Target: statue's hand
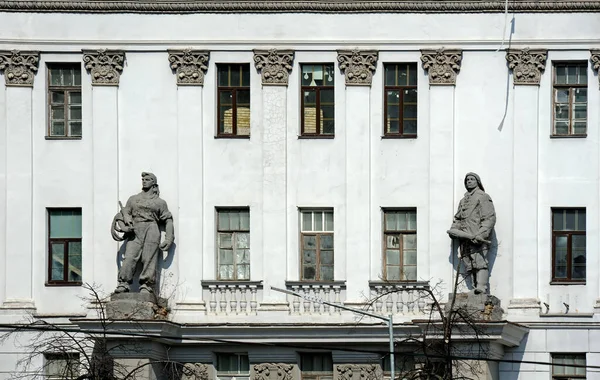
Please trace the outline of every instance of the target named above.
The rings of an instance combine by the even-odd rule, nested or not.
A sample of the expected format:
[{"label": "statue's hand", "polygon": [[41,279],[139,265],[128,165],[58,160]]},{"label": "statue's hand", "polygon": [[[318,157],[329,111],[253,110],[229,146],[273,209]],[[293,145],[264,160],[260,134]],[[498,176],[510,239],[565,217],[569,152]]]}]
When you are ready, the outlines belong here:
[{"label": "statue's hand", "polygon": [[129,226],[133,226],[133,222],[132,218],[129,214],[123,213],[123,220],[125,224],[125,225]]},{"label": "statue's hand", "polygon": [[173,242],[173,239],[169,239],[167,238],[160,244],[159,248],[163,251],[168,251],[170,248]]},{"label": "statue's hand", "polygon": [[133,227],[131,227],[128,225],[122,225],[124,226],[120,226],[121,232],[125,233],[129,233],[129,232],[133,231]]}]

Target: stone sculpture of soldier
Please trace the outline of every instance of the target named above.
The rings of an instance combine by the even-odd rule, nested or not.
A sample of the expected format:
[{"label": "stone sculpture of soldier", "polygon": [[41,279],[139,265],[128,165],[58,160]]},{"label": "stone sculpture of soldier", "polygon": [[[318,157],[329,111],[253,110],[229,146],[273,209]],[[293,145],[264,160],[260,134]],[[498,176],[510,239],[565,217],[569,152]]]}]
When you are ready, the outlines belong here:
[{"label": "stone sculpture of soldier", "polygon": [[479,176],[474,173],[467,173],[464,180],[464,184],[467,191],[459,204],[457,212],[454,217],[451,229],[447,231],[451,238],[459,240],[460,255],[468,274],[472,276],[474,287],[473,292],[477,294],[486,293],[488,289],[489,276],[488,255],[490,244],[490,235],[496,223],[496,216],[494,207],[491,197],[485,191]]},{"label": "stone sculpture of soldier", "polygon": [[[156,176],[152,173],[142,172],[142,191],[130,197],[125,205],[113,220],[112,233],[113,238],[118,241],[126,240],[124,258],[118,274],[118,285],[114,293],[129,292],[138,262],[143,266],[139,278],[140,292],[151,293],[155,291],[156,274],[159,254],[160,251],[168,251],[174,240],[174,230],[172,216],[165,201],[159,197],[159,189]],[[161,226],[165,228],[165,238],[161,244]],[[122,237],[119,233],[123,233]]]}]

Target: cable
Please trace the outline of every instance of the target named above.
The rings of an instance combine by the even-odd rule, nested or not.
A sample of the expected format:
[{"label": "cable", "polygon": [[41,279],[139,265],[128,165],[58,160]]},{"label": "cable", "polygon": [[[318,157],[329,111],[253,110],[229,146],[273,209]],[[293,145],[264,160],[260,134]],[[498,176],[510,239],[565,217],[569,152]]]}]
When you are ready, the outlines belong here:
[{"label": "cable", "polygon": [[500,47],[495,51],[497,52],[501,50],[504,46],[506,33],[507,24],[508,14],[508,0],[505,0],[505,10],[504,15],[505,13],[504,25],[502,37],[502,41]]}]

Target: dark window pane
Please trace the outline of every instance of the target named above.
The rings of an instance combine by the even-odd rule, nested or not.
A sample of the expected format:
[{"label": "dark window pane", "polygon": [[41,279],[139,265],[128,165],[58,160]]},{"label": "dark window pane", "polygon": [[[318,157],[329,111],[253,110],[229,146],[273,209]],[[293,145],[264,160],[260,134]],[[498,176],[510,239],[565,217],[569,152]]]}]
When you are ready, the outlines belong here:
[{"label": "dark window pane", "polygon": [[404,133],[405,134],[417,134],[417,121],[415,120],[410,120],[404,119],[403,123]]},{"label": "dark window pane", "polygon": [[333,268],[333,266],[327,265],[322,265],[320,268],[320,272],[321,276],[320,280],[325,281],[333,281],[334,277]]},{"label": "dark window pane", "polygon": [[81,242],[68,242],[68,259],[69,263],[68,272],[68,281],[75,282],[81,282],[82,277],[81,272],[82,265],[81,260],[82,255],[81,252]]},{"label": "dark window pane", "polygon": [[64,281],[64,249],[65,245],[64,242],[58,242],[56,243],[51,243],[51,258],[52,264],[51,262],[52,267],[51,274],[51,280],[56,281]]},{"label": "dark window pane", "polygon": [[415,105],[405,105],[404,107],[404,111],[403,116],[406,118],[416,118],[417,116],[417,106]]},{"label": "dark window pane", "polygon": [[407,103],[416,103],[417,101],[417,89],[405,89],[404,92],[404,102]]},{"label": "dark window pane", "polygon": [[317,259],[316,258],[316,251],[314,250],[304,250],[303,253],[303,263],[306,264],[316,264]]},{"label": "dark window pane", "polygon": [[243,65],[242,66],[242,81],[241,85],[244,86],[249,87],[250,85],[250,66],[246,64],[245,64]]},{"label": "dark window pane", "polygon": [[330,105],[334,104],[334,90],[332,89],[324,89],[320,91],[320,97],[321,104],[325,104]]},{"label": "dark window pane", "polygon": [[81,92],[69,92],[69,104],[77,105],[82,103],[81,96]]},{"label": "dark window pane", "polygon": [[64,104],[65,99],[64,98],[64,92],[62,91],[52,91],[51,94],[51,102],[54,104]]},{"label": "dark window pane", "polygon": [[69,122],[70,128],[70,135],[73,136],[81,136],[82,134],[82,123],[80,122]]},{"label": "dark window pane", "polygon": [[323,128],[323,134],[330,135],[334,134],[334,120],[325,120],[322,122]]},{"label": "dark window pane", "polygon": [[231,66],[230,75],[230,79],[229,86],[241,86],[241,76],[242,78],[241,71],[241,66],[239,65],[233,65]]},{"label": "dark window pane", "polygon": [[387,118],[389,119],[386,122],[386,132],[389,133],[396,133],[396,134],[400,132],[400,124],[399,120],[395,120],[391,119]]},{"label": "dark window pane", "polygon": [[577,230],[581,231],[585,231],[586,229],[586,211],[584,210],[578,210],[577,215]]},{"label": "dark window pane", "polygon": [[565,211],[565,230],[575,230],[576,212],[576,210],[572,209],[568,209],[566,210]]},{"label": "dark window pane", "polygon": [[414,63],[410,64],[409,65],[409,79],[408,84],[411,85],[417,85],[417,65]]},{"label": "dark window pane", "polygon": [[325,75],[324,82],[325,80],[324,85],[329,86],[333,86],[334,84],[334,77],[335,73],[333,65],[325,65],[324,67]]},{"label": "dark window pane", "polygon": [[229,66],[227,65],[218,65],[218,86],[229,86]]},{"label": "dark window pane", "polygon": [[396,85],[395,81],[395,77],[396,65],[385,65],[385,70],[384,68],[385,74],[385,85],[388,86],[392,86]]},{"label": "dark window pane", "polygon": [[51,68],[49,69],[50,81],[50,85],[55,86],[59,86],[63,84],[63,80],[62,77],[63,73],[61,69],[59,68]]},{"label": "dark window pane", "polygon": [[553,210],[553,230],[558,231],[565,229],[564,228],[564,217],[563,210]]},{"label": "dark window pane", "polygon": [[65,117],[64,108],[64,106],[53,106],[51,110],[51,120],[56,121],[63,121]]},{"label": "dark window pane", "polygon": [[333,251],[321,251],[320,258],[321,265],[322,264],[332,265],[334,262],[334,255]]},{"label": "dark window pane", "polygon": [[303,268],[303,279],[306,280],[315,280],[316,278],[316,267],[314,266],[310,266],[304,265]]},{"label": "dark window pane", "polygon": [[50,238],[81,238],[82,224],[81,213],[81,209],[74,209],[70,210],[49,210],[50,220]]},{"label": "dark window pane", "polygon": [[248,90],[239,90],[236,92],[237,98],[236,100],[238,108],[243,106],[248,107],[250,106],[250,91]]}]

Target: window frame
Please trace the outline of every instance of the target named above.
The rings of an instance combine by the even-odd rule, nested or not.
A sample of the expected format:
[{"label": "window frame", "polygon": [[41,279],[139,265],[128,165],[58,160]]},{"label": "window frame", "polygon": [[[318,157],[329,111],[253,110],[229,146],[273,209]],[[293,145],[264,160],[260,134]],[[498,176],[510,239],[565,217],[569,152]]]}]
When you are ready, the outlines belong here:
[{"label": "window frame", "polygon": [[[232,138],[249,139],[251,134],[251,99],[251,71],[250,64],[245,62],[240,63],[230,62],[216,63],[216,74],[217,108],[216,117],[217,121],[216,126],[216,138]],[[239,66],[240,72],[240,82],[243,82],[243,67],[247,65],[249,74],[248,85],[246,86],[231,86],[231,81],[229,81],[230,86],[220,86],[219,79],[220,69],[224,67],[228,67],[230,76],[232,66]],[[248,91],[249,97],[248,109],[249,111],[249,117],[248,134],[238,134],[238,116],[237,93],[242,90]],[[220,131],[221,121],[221,92],[228,92],[231,91],[232,102],[231,106],[232,112],[232,134],[226,133]]]},{"label": "window frame", "polygon": [[[47,352],[43,354],[44,364],[44,379],[53,380],[73,380],[77,378],[80,372],[80,357],[79,353],[74,353],[62,352],[58,353],[52,352]],[[72,373],[73,377],[66,377],[63,375],[57,375],[48,373],[49,371],[51,361],[67,361],[67,366],[71,366]],[[74,361],[70,363],[70,361]],[[74,366],[76,368],[72,368]]]},{"label": "window frame", "polygon": [[[249,357],[248,353],[244,352],[216,352],[215,355],[215,370],[217,379],[230,378],[249,377],[251,368]],[[235,356],[237,359],[238,371],[224,371],[219,369],[220,358],[226,356],[230,357]],[[248,364],[248,368],[247,372],[241,371],[242,363],[242,357],[245,357]]]},{"label": "window frame", "polygon": [[[300,374],[301,380],[333,380],[334,371],[334,367],[332,355],[330,352],[300,352],[299,354],[300,358],[299,363]],[[327,355],[331,365],[331,371],[309,371],[303,369],[305,360],[309,356],[311,356],[311,359],[317,356],[321,356],[323,358]]]},{"label": "window frame", "polygon": [[[584,368],[586,374],[582,375],[572,374],[555,374],[555,360],[557,356],[570,356],[574,360],[583,358],[585,365],[587,365],[587,357],[586,353],[551,353],[551,380],[560,380],[583,379],[587,379],[587,368]],[[581,368],[579,367],[569,367],[572,368]],[[561,365],[564,366],[564,364]]]},{"label": "window frame", "polygon": [[[301,123],[300,134],[299,138],[324,139],[331,139],[335,137],[336,122],[335,121],[335,80],[331,86],[307,86],[302,84],[302,76],[303,66],[314,66],[318,65],[323,67],[323,73],[325,73],[325,66],[332,66],[332,75],[335,75],[335,64],[328,62],[318,62],[312,63],[308,62],[304,62],[300,64],[300,105],[300,117]],[[321,107],[321,90],[331,90],[333,93],[333,102],[331,105],[333,108],[334,118],[333,116],[334,128],[333,133],[325,134],[321,129],[321,117],[320,113]],[[315,92],[315,113],[316,133],[311,133],[305,132],[305,101],[304,92],[306,91]]]},{"label": "window frame", "polygon": [[[238,282],[245,281],[243,282],[251,281],[251,265],[250,236],[251,232],[250,211],[250,207],[237,206],[239,207],[218,207],[215,209],[216,222],[215,220],[216,228],[216,236],[215,234],[216,242],[216,275],[217,281]],[[220,273],[220,253],[219,234],[222,233],[232,233],[233,268],[234,278],[228,279],[221,278]],[[237,279],[237,264],[235,254],[236,252],[234,236],[239,233],[248,233],[248,250],[249,254],[248,263],[248,279]],[[223,212],[241,212],[245,210],[248,214],[248,230],[242,230],[240,225],[240,230],[220,230],[219,223],[219,214]]]},{"label": "window frame", "polygon": [[[551,222],[552,244],[552,276],[551,283],[585,284],[587,280],[587,209],[584,207],[551,207]],[[554,219],[555,212],[563,212],[567,210],[586,211],[586,230],[555,230]],[[586,236],[586,257],[585,278],[581,279],[572,279],[572,237],[573,235],[582,236],[580,235]],[[566,258],[567,264],[567,278],[557,278],[555,273],[556,269],[556,238],[559,236],[567,236],[567,254]]]},{"label": "window frame", "polygon": [[[397,235],[401,236],[408,235],[414,235],[417,239],[417,229],[411,230],[386,230],[386,214],[389,213],[410,212],[414,212],[415,216],[415,228],[418,220],[417,209],[415,208],[382,208],[382,234],[383,238],[382,243],[382,250],[383,276],[385,281],[394,282],[417,282],[417,277],[413,280],[403,279],[401,278],[397,280],[389,279],[387,272],[387,256],[386,251],[388,250],[387,243],[387,235]],[[403,271],[404,265],[404,256],[403,239],[400,239],[398,251],[399,251],[399,259],[400,277],[402,277],[404,270]],[[418,257],[418,248],[415,248],[417,255]],[[413,267],[418,268],[417,263]]]},{"label": "window frame", "polygon": [[[83,218],[83,211],[81,207],[65,207],[57,208],[51,207],[46,209],[47,219],[47,257],[48,261],[47,266],[47,277],[46,286],[81,286],[83,283],[83,252],[82,237],[78,238],[51,238],[51,213],[61,211],[70,211],[79,210]],[[69,243],[73,242],[79,242],[81,245],[81,255],[82,267],[80,268],[82,281],[68,281],[69,265]],[[59,243],[63,243],[63,280],[52,280],[53,258],[52,245]]]},{"label": "window frame", "polygon": [[[335,214],[333,208],[329,209],[325,208],[313,209],[308,209],[304,208],[300,210],[300,226],[299,230],[300,234],[299,240],[300,250],[299,264],[300,270],[300,282],[335,282]],[[304,236],[315,236],[316,243],[315,252],[315,279],[304,279]],[[321,236],[332,236],[332,249],[327,251],[332,251],[332,264],[323,264],[331,267],[334,274],[332,280],[325,280],[321,278]],[[311,222],[314,227],[314,214],[319,212],[322,214],[323,231],[309,231],[303,229],[303,213],[311,213],[312,215]],[[325,231],[325,213],[332,213],[332,218],[333,230],[329,230]]]},{"label": "window frame", "polygon": [[[48,62],[46,65],[46,91],[47,123],[46,139],[70,139],[77,140],[82,139],[83,133],[83,99],[82,84],[69,86],[60,86],[51,84],[51,69],[60,68],[58,69],[75,68],[79,69],[80,74],[80,78],[82,78],[82,74],[81,63],[77,62]],[[52,103],[52,92],[63,92],[65,102],[63,103],[64,113],[64,121],[65,135],[51,135],[52,125],[52,108],[59,106]],[[79,92],[82,99],[82,101],[79,105],[82,111],[81,128],[82,128],[81,135],[72,135],[69,123],[69,94],[72,92]]]},{"label": "window frame", "polygon": [[[552,81],[551,85],[552,97],[552,129],[551,136],[555,138],[561,138],[578,137],[582,138],[587,136],[589,116],[588,109],[589,104],[588,99],[588,95],[586,95],[586,128],[584,133],[573,133],[574,113],[574,89],[578,89],[583,88],[588,89],[589,75],[587,75],[588,65],[587,61],[582,60],[568,61],[552,61]],[[569,121],[567,134],[560,134],[556,132],[556,93],[557,89],[567,89],[569,93],[568,97],[569,101],[568,105]],[[585,84],[557,84],[557,66],[580,66],[585,67],[586,76],[587,80]]]},{"label": "window frame", "polygon": [[[388,63],[384,63],[383,68],[384,73],[383,80],[384,114],[383,112],[383,138],[417,138],[418,134],[418,64],[415,62],[390,62]],[[417,90],[417,100],[414,104],[417,108],[417,116],[414,118],[417,123],[417,131],[414,133],[404,133],[404,96],[400,97],[398,121],[399,125],[399,132],[397,133],[387,132],[388,112],[388,91],[400,91],[401,93],[405,90],[413,90],[411,89]],[[403,86],[397,85],[387,85],[386,83],[385,72],[386,66],[398,66],[400,65],[407,65],[407,69],[409,65],[415,65],[416,71],[416,77],[417,79],[416,84]],[[410,76],[410,69],[407,71]],[[407,76],[407,82],[410,82]],[[397,80],[397,74],[395,78]]]}]

